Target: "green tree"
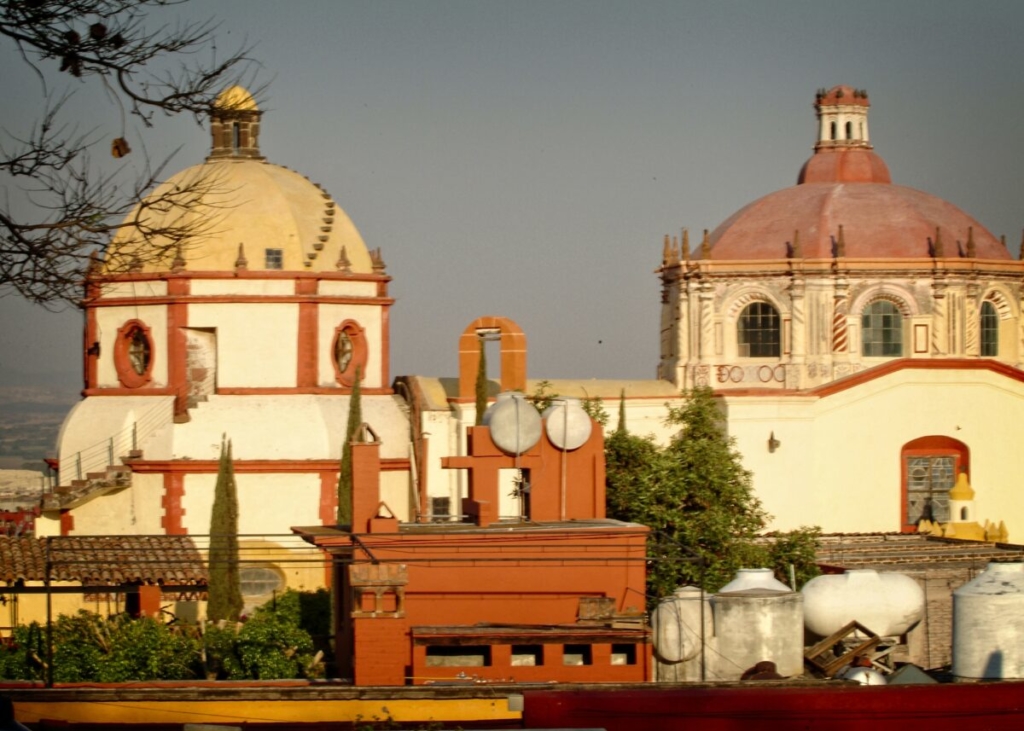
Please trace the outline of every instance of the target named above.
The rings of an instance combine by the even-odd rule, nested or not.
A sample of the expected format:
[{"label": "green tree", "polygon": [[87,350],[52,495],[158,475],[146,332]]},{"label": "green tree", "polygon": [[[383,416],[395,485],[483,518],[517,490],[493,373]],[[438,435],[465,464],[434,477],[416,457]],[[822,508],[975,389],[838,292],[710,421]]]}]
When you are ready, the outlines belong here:
[{"label": "green tree", "polygon": [[345,437],[342,446],[342,454],[339,472],[338,493],[337,521],[339,525],[351,526],[353,518],[353,488],[352,451],[351,445],[356,436],[362,422],[361,409],[361,367],[357,366],[353,385],[350,396],[349,409]]},{"label": "green tree", "polygon": [[541,415],[547,410],[560,395],[554,390],[552,384],[547,380],[542,380],[537,384],[533,393],[526,398],[529,400]]},{"label": "green tree", "polygon": [[681,429],[666,448],[659,448],[652,439],[635,436],[625,430],[620,406],[620,427],[606,441],[607,502],[609,516],[648,526],[652,532],[649,547],[648,590],[652,602],[670,593],[681,584],[695,584],[713,592],[729,581],[739,567],[770,567],[779,562],[777,575],[788,584],[788,561],[799,562],[798,575],[813,572],[813,529],[806,535],[764,541],[758,539],[769,518],[753,491],[751,473],[743,468],[740,456],[726,432],[723,419],[709,388],[697,388],[688,394],[682,407],[670,407],[667,422]]},{"label": "green tree", "polygon": [[475,404],[476,410],[475,425],[482,425],[488,402],[488,384],[485,340],[481,337],[479,340],[479,356],[478,369],[475,384]]},{"label": "green tree", "polygon": [[234,474],[231,442],[222,437],[221,453],[211,517],[210,533],[208,605],[207,612],[208,618],[213,621],[224,620],[237,621],[243,608],[239,576],[238,521],[239,514],[236,484]]},{"label": "green tree", "polygon": [[602,429],[606,427],[609,420],[609,416],[604,406],[603,400],[598,396],[593,397],[586,395],[581,401],[581,406],[586,414],[600,425]]}]

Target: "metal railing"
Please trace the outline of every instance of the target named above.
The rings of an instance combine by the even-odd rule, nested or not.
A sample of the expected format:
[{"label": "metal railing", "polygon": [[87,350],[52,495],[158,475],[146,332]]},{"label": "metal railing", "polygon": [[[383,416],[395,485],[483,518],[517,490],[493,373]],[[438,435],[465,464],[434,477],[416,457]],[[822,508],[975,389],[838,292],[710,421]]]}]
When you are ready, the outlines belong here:
[{"label": "metal railing", "polygon": [[117,460],[140,448],[141,444],[159,428],[168,423],[173,412],[173,402],[160,401],[146,411],[130,425],[92,445],[67,456],[61,455],[61,462],[59,466],[59,481],[65,483],[70,479],[83,480],[89,473],[104,471],[107,467],[118,464]]}]

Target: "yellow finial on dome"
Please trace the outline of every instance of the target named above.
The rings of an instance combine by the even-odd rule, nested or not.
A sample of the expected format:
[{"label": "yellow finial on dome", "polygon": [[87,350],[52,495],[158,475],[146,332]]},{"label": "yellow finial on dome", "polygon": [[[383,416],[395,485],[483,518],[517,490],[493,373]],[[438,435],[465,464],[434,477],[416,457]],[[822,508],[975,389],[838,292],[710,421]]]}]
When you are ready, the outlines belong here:
[{"label": "yellow finial on dome", "polygon": [[229,111],[260,111],[252,95],[244,88],[238,85],[234,85],[221,92],[216,98],[213,105],[217,109]]},{"label": "yellow finial on dome", "polygon": [[951,500],[965,501],[974,499],[975,493],[969,482],[966,471],[961,471],[957,478],[956,484],[949,494]]}]

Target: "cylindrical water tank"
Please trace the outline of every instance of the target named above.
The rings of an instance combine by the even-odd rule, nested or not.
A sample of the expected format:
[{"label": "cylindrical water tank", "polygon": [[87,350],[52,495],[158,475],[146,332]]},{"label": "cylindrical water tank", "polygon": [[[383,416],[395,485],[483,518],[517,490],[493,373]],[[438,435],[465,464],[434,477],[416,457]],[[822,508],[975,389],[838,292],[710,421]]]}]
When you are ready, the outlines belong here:
[{"label": "cylindrical water tank", "polygon": [[570,451],[577,449],[587,442],[592,432],[592,421],[590,417],[584,410],[579,400],[575,399],[558,399],[543,414],[546,426],[546,432],[550,441],[558,448]]},{"label": "cylindrical water tank", "polygon": [[518,392],[504,392],[498,396],[496,402],[484,413],[483,424],[489,427],[492,441],[500,450],[509,455],[517,455],[525,453],[538,443],[541,436],[542,425],[541,418],[536,409],[528,402],[523,394]]},{"label": "cylindrical water tank", "polygon": [[1024,677],[1024,563],[989,563],[986,571],[953,592],[953,649],[952,671],[955,676],[969,678],[1008,679]]},{"label": "cylindrical water tank", "polygon": [[697,657],[700,651],[701,601],[703,594],[699,587],[685,586],[676,590],[672,596],[661,600],[652,613],[651,620],[655,656],[661,662],[673,664],[691,660]]},{"label": "cylindrical water tank", "polygon": [[762,589],[775,592],[792,592],[791,588],[776,579],[772,569],[764,568],[740,568],[731,582],[721,588],[718,593],[728,593],[758,589]]},{"label": "cylindrical water tank", "polygon": [[770,569],[756,570],[741,570],[736,579],[712,597],[717,654],[722,660],[716,672],[716,677],[725,680],[738,679],[744,671],[762,661],[774,661],[778,673],[788,677],[802,674],[804,662],[803,653],[803,597],[772,577]]},{"label": "cylindrical water tank", "polygon": [[902,574],[869,570],[851,570],[843,574],[823,575],[810,580],[803,588],[805,625],[808,631],[820,637],[827,637],[855,620],[879,636],[896,636],[904,634],[916,625],[923,617],[925,602],[924,594],[919,584],[910,577]]}]

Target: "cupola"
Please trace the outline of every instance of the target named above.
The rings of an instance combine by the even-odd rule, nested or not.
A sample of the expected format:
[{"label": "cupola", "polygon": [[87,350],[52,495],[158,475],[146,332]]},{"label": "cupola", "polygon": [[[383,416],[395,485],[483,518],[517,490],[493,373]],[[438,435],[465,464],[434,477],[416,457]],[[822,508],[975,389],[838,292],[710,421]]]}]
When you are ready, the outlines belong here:
[{"label": "cupola", "polygon": [[233,158],[262,160],[258,142],[260,118],[262,114],[251,94],[244,88],[236,85],[226,89],[218,95],[213,104],[210,113],[212,142],[209,160]]}]

